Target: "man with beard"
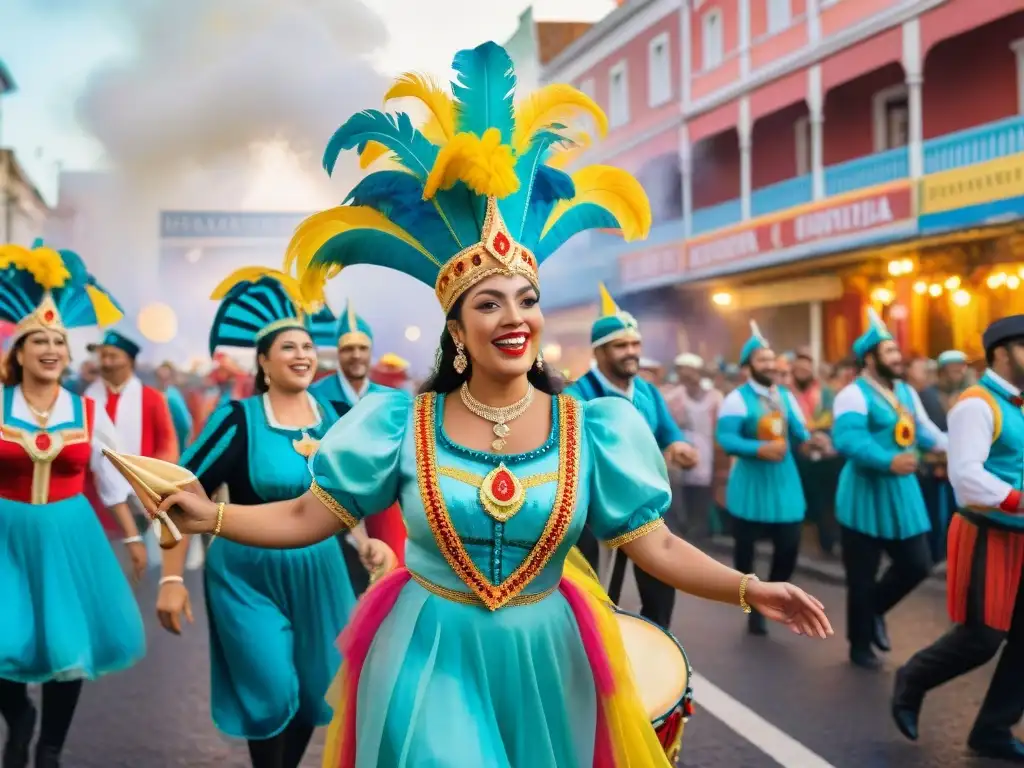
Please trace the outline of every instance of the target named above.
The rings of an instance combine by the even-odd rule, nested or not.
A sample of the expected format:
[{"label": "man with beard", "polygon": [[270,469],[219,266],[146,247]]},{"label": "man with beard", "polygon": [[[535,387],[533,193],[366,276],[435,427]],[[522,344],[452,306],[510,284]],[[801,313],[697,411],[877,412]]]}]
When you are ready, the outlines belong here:
[{"label": "man with beard", "polygon": [[[667,461],[684,469],[694,466],[697,458],[695,450],[689,445],[673,419],[661,394],[656,387],[638,376],[642,346],[638,323],[632,315],[619,309],[605,287],[601,283],[601,316],[592,326],[592,348],[594,352],[594,363],[590,370],[567,390],[569,394],[586,401],[605,396],[622,397],[633,403],[650,427]],[[668,629],[674,604],[675,590],[635,566],[634,570],[642,605],[641,615]],[[613,601],[618,601],[626,565],[626,557],[617,551],[609,594]],[[586,528],[578,546],[597,571],[599,549],[596,538]]]},{"label": "man with beard", "polygon": [[[788,581],[795,569],[806,507],[792,448],[803,446],[810,438],[800,408],[790,391],[776,384],[778,372],[776,355],[761,334],[756,323],[751,321],[751,337],[742,348],[739,362],[747,375],[747,381],[724,398],[716,427],[717,442],[736,460],[730,472],[726,492],[726,507],[733,518],[734,566],[740,573],[753,574],[756,542],[765,538],[772,540],[773,549],[770,580]],[[748,632],[762,637],[767,634],[766,620],[757,611],[749,611]]]},{"label": "man with beard", "polygon": [[323,378],[312,385],[309,390],[317,400],[334,410],[339,417],[345,414],[363,397],[370,392],[387,389],[372,382],[369,375],[372,355],[373,336],[369,325],[356,313],[350,300],[339,318],[337,330],[337,350],[339,367],[336,375]]},{"label": "man with beard", "polygon": [[949,413],[949,473],[960,509],[951,523],[948,544],[948,608],[955,627],[929,647],[917,653],[897,672],[891,712],[902,735],[917,740],[919,712],[926,692],[989,662],[1006,643],[969,737],[969,746],[979,755],[1024,764],[1024,745],[1010,730],[1024,717],[1024,590],[1020,589],[1024,556],[1024,500],[1021,468],[1024,463],[1024,415],[1020,391],[1024,385],[1024,314],[997,320],[982,334],[988,368],[978,385],[965,390]]},{"label": "man with beard", "polygon": [[[837,395],[834,406],[833,442],[847,461],[840,475],[836,501],[836,516],[841,528],[842,551],[847,583],[847,626],[851,663],[865,669],[878,669],[882,663],[871,647],[887,652],[891,647],[884,620],[885,614],[928,576],[932,565],[927,539],[930,523],[916,475],[918,449],[946,451],[946,436],[929,419],[916,392],[902,380],[904,369],[901,351],[877,313],[869,308],[869,328],[854,342],[853,351],[862,368],[861,375]],[[891,563],[880,580],[877,576],[883,551],[888,554]]]},{"label": "man with beard", "polygon": [[[89,352],[98,351],[101,377],[86,390],[85,395],[105,409],[117,432],[119,450],[127,454],[150,457],[173,463],[177,462],[179,455],[178,442],[167,401],[162,393],[151,387],[142,384],[135,372],[136,360],[141,350],[139,345],[123,333],[110,329],[99,345],[90,345]],[[149,519],[137,498],[133,496],[129,500],[141,530],[148,530],[147,541],[151,562],[159,563],[159,551]]]}]

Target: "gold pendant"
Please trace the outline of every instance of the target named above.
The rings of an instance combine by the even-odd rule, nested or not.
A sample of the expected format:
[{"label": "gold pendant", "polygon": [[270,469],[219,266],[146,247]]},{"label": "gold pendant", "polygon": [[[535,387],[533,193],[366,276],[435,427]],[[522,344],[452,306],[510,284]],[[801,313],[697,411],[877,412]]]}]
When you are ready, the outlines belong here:
[{"label": "gold pendant", "polygon": [[480,497],[481,503],[488,515],[497,522],[505,523],[520,511],[525,501],[525,489],[520,480],[501,462],[500,464],[485,477],[480,487]]},{"label": "gold pendant", "polygon": [[308,458],[312,456],[317,451],[320,441],[310,438],[308,434],[303,433],[302,439],[297,441],[293,440],[292,444],[295,451],[303,457]]},{"label": "gold pendant", "polygon": [[894,428],[894,440],[899,448],[909,448],[914,444],[916,435],[916,426],[914,420],[905,412],[901,411],[898,419]]},{"label": "gold pendant", "polygon": [[506,439],[510,432],[510,428],[504,423],[499,422],[494,424],[492,431],[496,435],[496,439],[491,444],[493,449],[498,452],[502,451],[507,443]]}]

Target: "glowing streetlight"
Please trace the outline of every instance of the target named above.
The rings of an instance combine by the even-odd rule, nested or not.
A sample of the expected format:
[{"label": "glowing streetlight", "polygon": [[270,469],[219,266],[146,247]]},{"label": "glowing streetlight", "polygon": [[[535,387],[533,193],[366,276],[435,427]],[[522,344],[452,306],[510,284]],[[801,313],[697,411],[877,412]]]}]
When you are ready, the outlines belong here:
[{"label": "glowing streetlight", "polygon": [[411,342],[415,342],[419,340],[421,336],[421,329],[417,326],[408,326],[405,330],[404,334],[406,339]]}]

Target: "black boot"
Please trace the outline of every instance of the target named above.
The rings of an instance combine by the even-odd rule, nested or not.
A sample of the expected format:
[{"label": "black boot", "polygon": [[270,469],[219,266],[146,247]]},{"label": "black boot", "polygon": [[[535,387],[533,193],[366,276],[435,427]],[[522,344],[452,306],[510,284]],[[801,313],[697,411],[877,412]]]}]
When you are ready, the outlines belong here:
[{"label": "black boot", "polygon": [[859,648],[851,647],[850,652],[850,660],[852,664],[860,668],[870,670],[879,670],[882,666],[881,659],[869,648]]},{"label": "black boot", "polygon": [[35,768],[60,768],[60,762],[61,750],[39,742],[36,749],[35,760]]},{"label": "black boot", "polygon": [[30,701],[14,722],[8,723],[8,734],[4,749],[2,764],[3,768],[28,768],[30,752],[37,716],[35,707]]},{"label": "black boot", "polygon": [[752,610],[748,617],[748,633],[755,636],[766,636],[768,633],[765,617],[756,611]]},{"label": "black boot", "polygon": [[969,748],[978,756],[1010,762],[1024,764],[1024,744],[1008,732],[1004,735],[994,736],[983,735],[972,732],[968,741]]},{"label": "black boot", "polygon": [[891,652],[891,643],[888,635],[885,620],[881,615],[875,617],[874,621],[872,643],[876,648],[884,652]]},{"label": "black boot", "polygon": [[896,671],[893,695],[891,701],[891,713],[898,729],[906,738],[912,741],[917,741],[919,736],[919,729],[918,725],[920,710],[923,700],[923,695],[913,690],[908,681],[909,675],[904,666]]}]

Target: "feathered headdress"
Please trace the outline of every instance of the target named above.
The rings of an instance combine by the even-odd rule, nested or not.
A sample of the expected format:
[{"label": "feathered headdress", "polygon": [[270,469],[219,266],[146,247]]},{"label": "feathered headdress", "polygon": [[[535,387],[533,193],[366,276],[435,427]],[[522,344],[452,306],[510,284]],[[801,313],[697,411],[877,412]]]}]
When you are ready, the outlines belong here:
[{"label": "feathered headdress", "polygon": [[244,267],[233,272],[216,287],[210,298],[221,301],[210,331],[209,346],[211,357],[218,347],[254,348],[267,334],[287,328],[303,329],[309,332],[315,344],[321,347],[334,347],[337,320],[325,305],[318,306],[304,301],[296,279],[277,270],[260,267]]},{"label": "feathered headdress", "polygon": [[516,80],[512,60],[504,49],[492,42],[457,53],[452,65],[458,76],[450,90],[419,74],[404,74],[385,95],[385,99],[416,98],[427,107],[431,119],[419,130],[407,114],[371,110],[354,115],[332,136],[324,156],[324,167],[330,174],[342,150],[358,150],[364,167],[387,155],[401,170],[382,170],[365,177],[349,194],[344,205],[311,216],[299,226],[289,246],[284,271],[298,275],[308,296],[322,298],[323,284],[334,269],[355,264],[373,264],[395,268],[433,287],[446,314],[468,287],[493,274],[524,276],[537,287],[539,265],[573,235],[594,228],[619,230],[627,241],[646,237],[651,225],[650,204],[640,184],[627,172],[607,166],[589,166],[570,175],[555,167],[581,135],[568,126],[580,113],[590,116],[601,134],[608,128],[604,114],[593,100],[568,85],[548,85],[514,107]]},{"label": "feathered headdress", "polygon": [[892,336],[885,324],[874,308],[869,306],[867,309],[868,327],[864,333],[853,342],[853,352],[858,360],[863,360],[867,353],[872,350],[883,341],[892,340]]},{"label": "feathered headdress", "polygon": [[72,251],[52,249],[43,245],[38,239],[30,249],[14,244],[0,245],[0,319],[16,325],[11,342],[35,331],[52,330],[64,333],[69,329],[96,325],[105,326],[118,322],[124,316],[121,307],[87,270],[80,257]]},{"label": "feathered headdress", "polygon": [[353,303],[350,299],[338,319],[336,335],[338,347],[350,344],[364,344],[372,347],[373,335],[369,325],[355,311]]},{"label": "feathered headdress", "polygon": [[768,341],[764,338],[756,321],[750,320],[749,324],[750,326],[751,336],[744,345],[741,351],[739,363],[742,366],[748,364],[754,353],[761,349],[770,349]]},{"label": "feathered headdress", "polygon": [[632,314],[621,311],[604,284],[600,282],[599,287],[601,303],[600,316],[593,324],[591,338],[592,348],[596,348],[613,341],[620,340],[641,340],[638,322]]}]

